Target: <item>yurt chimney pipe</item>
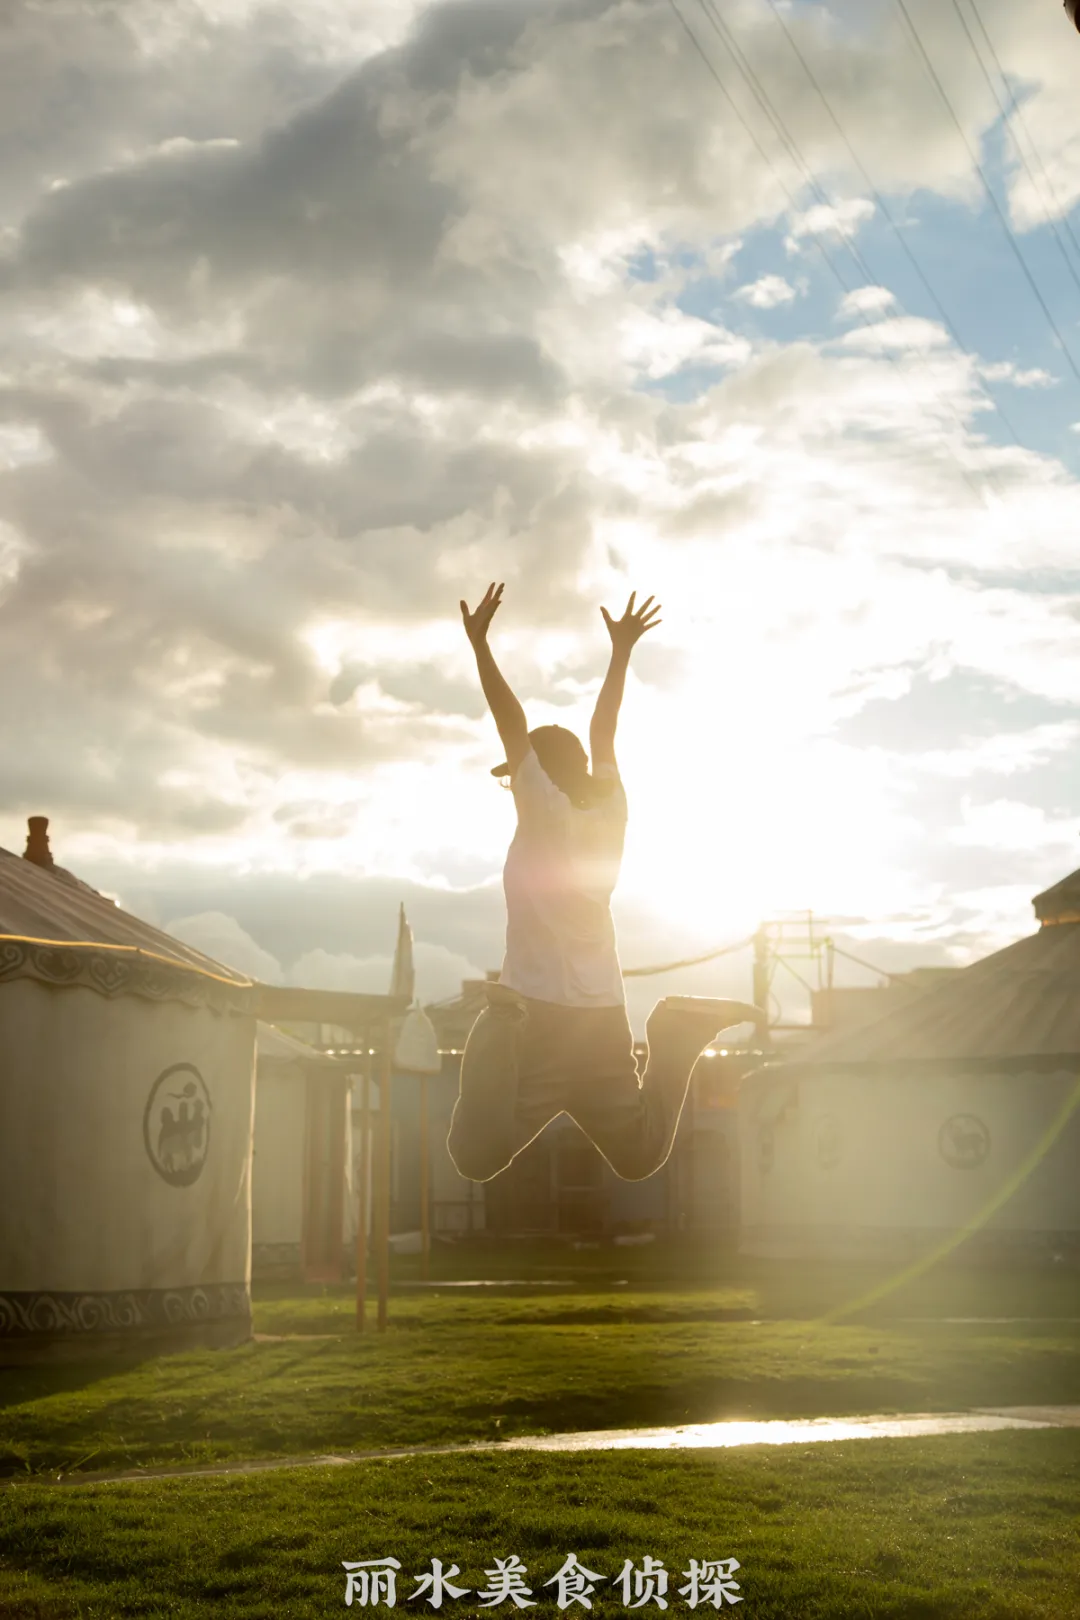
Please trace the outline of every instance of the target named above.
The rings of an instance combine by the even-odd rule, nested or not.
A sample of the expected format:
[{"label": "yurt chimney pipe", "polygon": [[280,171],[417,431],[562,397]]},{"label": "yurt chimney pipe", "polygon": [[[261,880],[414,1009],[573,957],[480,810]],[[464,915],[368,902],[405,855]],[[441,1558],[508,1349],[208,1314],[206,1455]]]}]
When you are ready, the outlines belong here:
[{"label": "yurt chimney pipe", "polygon": [[56,865],[49,846],[48,833],[48,818],[44,816],[29,816],[28,821],[28,836],[23,858],[46,869],[51,869]]}]

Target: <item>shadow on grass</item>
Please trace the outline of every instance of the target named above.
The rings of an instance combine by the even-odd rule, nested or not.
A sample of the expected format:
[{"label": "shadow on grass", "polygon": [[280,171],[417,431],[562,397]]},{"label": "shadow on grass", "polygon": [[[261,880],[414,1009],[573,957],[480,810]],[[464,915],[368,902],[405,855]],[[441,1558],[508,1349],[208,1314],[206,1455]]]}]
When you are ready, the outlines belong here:
[{"label": "shadow on grass", "polygon": [[[117,1355],[84,1361],[21,1367],[0,1367],[0,1410],[58,1394],[79,1392],[107,1380],[128,1375],[163,1359],[160,1352],[147,1351],[136,1355]],[[6,1620],[6,1614],[0,1609],[0,1620]],[[181,1355],[188,1353],[181,1349],[175,1353]]]},{"label": "shadow on grass", "polygon": [[[849,1376],[840,1381],[808,1377],[783,1380],[781,1400],[775,1379],[690,1378],[675,1386],[638,1384],[632,1391],[610,1391],[601,1398],[589,1393],[562,1392],[558,1397],[539,1400],[520,1395],[502,1399],[496,1405],[475,1403],[457,1408],[460,1416],[471,1422],[499,1420],[504,1435],[663,1427],[731,1420],[760,1420],[780,1416],[792,1418],[877,1413],[910,1407],[913,1390],[911,1379]],[[950,1410],[949,1404],[928,1399],[927,1410]]]}]

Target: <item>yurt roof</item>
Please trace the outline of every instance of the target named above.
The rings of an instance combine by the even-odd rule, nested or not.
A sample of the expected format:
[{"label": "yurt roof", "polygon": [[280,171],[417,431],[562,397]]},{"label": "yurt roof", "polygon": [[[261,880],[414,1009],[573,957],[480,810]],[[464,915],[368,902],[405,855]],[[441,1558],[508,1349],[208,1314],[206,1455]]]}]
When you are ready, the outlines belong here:
[{"label": "yurt roof", "polygon": [[0,848],[0,982],[27,976],[54,984],[81,983],[108,995],[130,992],[167,1000],[180,993],[182,999],[235,1001],[237,992],[250,989],[251,980],[119,908],[115,903],[58,866],[44,867]]},{"label": "yurt roof", "polygon": [[984,1059],[1080,1054],[1080,923],[1049,920],[1037,932],[973,964],[873,1022],[816,1044],[800,1061],[816,1065],[961,1058]]},{"label": "yurt roof", "polygon": [[1038,921],[1061,924],[1067,922],[1080,922],[1080,870],[1077,870],[1046,890],[1035,896],[1032,903]]}]

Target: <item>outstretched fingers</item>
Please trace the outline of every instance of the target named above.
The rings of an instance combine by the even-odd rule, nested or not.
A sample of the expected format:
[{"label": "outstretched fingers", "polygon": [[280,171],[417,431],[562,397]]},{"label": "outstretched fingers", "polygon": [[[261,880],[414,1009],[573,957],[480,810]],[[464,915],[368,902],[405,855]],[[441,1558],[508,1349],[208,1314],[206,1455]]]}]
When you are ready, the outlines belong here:
[{"label": "outstretched fingers", "polygon": [[639,607],[635,608],[636,592],[631,592],[624,615],[618,620],[613,619],[606,608],[602,606],[600,610],[607,628],[615,644],[629,647],[646,631],[662,622],[659,617],[661,606],[651,594]]},{"label": "outstretched fingers", "polygon": [[634,616],[633,620],[636,630],[639,635],[661,623],[659,616],[662,609],[660,604],[650,605],[655,601],[651,595]]},{"label": "outstretched fingers", "polygon": [[490,623],[501,602],[504,584],[490,583],[484,596],[474,611],[470,611],[467,603],[463,598],[460,602],[460,608],[467,632],[471,638],[479,634],[485,634]]}]

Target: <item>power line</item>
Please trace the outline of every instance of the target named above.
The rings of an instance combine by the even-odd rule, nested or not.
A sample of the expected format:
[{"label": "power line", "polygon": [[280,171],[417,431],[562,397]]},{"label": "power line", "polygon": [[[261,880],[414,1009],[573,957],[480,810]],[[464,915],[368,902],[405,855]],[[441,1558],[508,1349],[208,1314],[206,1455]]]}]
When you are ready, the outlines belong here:
[{"label": "power line", "polygon": [[[1070,223],[1067,208],[1063,208],[1054,188],[1047,169],[1025,119],[1022,107],[1003,67],[975,0],[970,0],[972,10],[988,50],[1007,93],[1010,111],[1014,113],[1041,171],[1054,208],[1058,213],[1075,251],[1080,259],[1080,245]],[[1054,233],[1074,281],[1080,290],[1080,280],[1058,232],[1056,223],[1042,198],[1044,213]],[[1034,187],[1035,181],[1018,139],[1016,146]]]},{"label": "power line", "polygon": [[[1039,195],[1039,200],[1045,220],[1052,230],[1066,267],[1080,292],[1080,279],[1069,255],[1057,226],[1045,204],[1045,199],[1039,191],[1038,183],[1022,147],[1017,140],[1016,148],[1033,187]],[[987,69],[957,0],[952,0],[953,8],[968,40],[984,78],[1003,116],[1007,116],[1007,110]],[[1012,105],[1016,106],[1014,96]],[[999,74],[1001,68],[998,62]]]},{"label": "power line", "polygon": [[911,17],[905,0],[896,0],[896,4],[903,16],[922,60],[963,142],[1016,259],[1057,341],[1063,356],[1077,381],[1080,382],[1080,370],[1067,346],[1054,317],[1038,285],[1008,220],[993,190],[983,167],[967,136]]},{"label": "power line", "polygon": [[[975,358],[967,348],[875,183],[838,118],[824,90],[810,66],[782,14],[775,0],[766,0],[809,81],[816,92],[864,182],[870,189],[876,205],[892,230],[899,245],[913,268],[955,345],[975,365]],[[1026,450],[1010,417],[994,396],[987,395],[1017,447]]]},{"label": "power line", "polygon": [[[708,71],[715,81],[758,153],[782,188],[792,209],[799,207],[797,200],[765,150],[736,102],[674,0],[668,0],[671,7]],[[814,230],[810,229],[809,233],[829,267],[845,292],[850,293],[850,289],[837,268],[822,239]]]},{"label": "power line", "polygon": [[[701,9],[726,48],[747,87],[754,96],[791,160],[802,173],[804,180],[825,208],[832,208],[830,200],[816,179],[734,37],[709,0],[700,0]],[[864,310],[858,308],[857,313],[868,331],[878,338],[879,348],[918,404],[910,379]],[[851,241],[846,239],[845,244],[866,285],[875,285],[877,279]],[[849,299],[853,291],[838,270],[816,233],[811,230],[811,234]],[[982,505],[982,495],[955,452],[957,466],[977,501]],[[796,200],[755,138],[755,144],[783,186],[793,209],[797,207]],[[967,433],[967,427],[952,401],[942,396],[962,435]],[[997,487],[993,472],[987,471],[988,480]],[[727,90],[728,100],[735,106]],[[744,127],[750,129],[743,118]]]},{"label": "power line", "polygon": [[751,937],[698,957],[661,965],[634,969],[623,969],[623,978],[652,976],[683,968],[695,966],[715,960],[725,955],[747,948],[754,943]]},{"label": "power line", "polygon": [[[799,207],[796,199],[765,150],[678,7],[675,0],[669,0],[671,7],[694,47],[758,152],[782,188],[793,211]],[[846,295],[850,296],[853,290],[845,280],[817,232],[808,226],[808,231],[824,260]],[[894,367],[910,391],[910,381],[899,366],[894,355],[887,350],[879,334],[878,338],[881,351]],[[957,467],[976,500],[982,505],[981,493],[957,457]],[[857,313],[869,331],[874,332],[873,324],[862,309],[857,309]]]},{"label": "power line", "polygon": [[[799,206],[797,200],[765,150],[707,54],[676,4],[676,0],[669,0],[671,7],[710,74],[713,78],[759,154],[785,193],[790,207],[794,210]],[[845,293],[850,294],[852,290],[841,274],[819,234],[810,227],[808,232]]]}]

